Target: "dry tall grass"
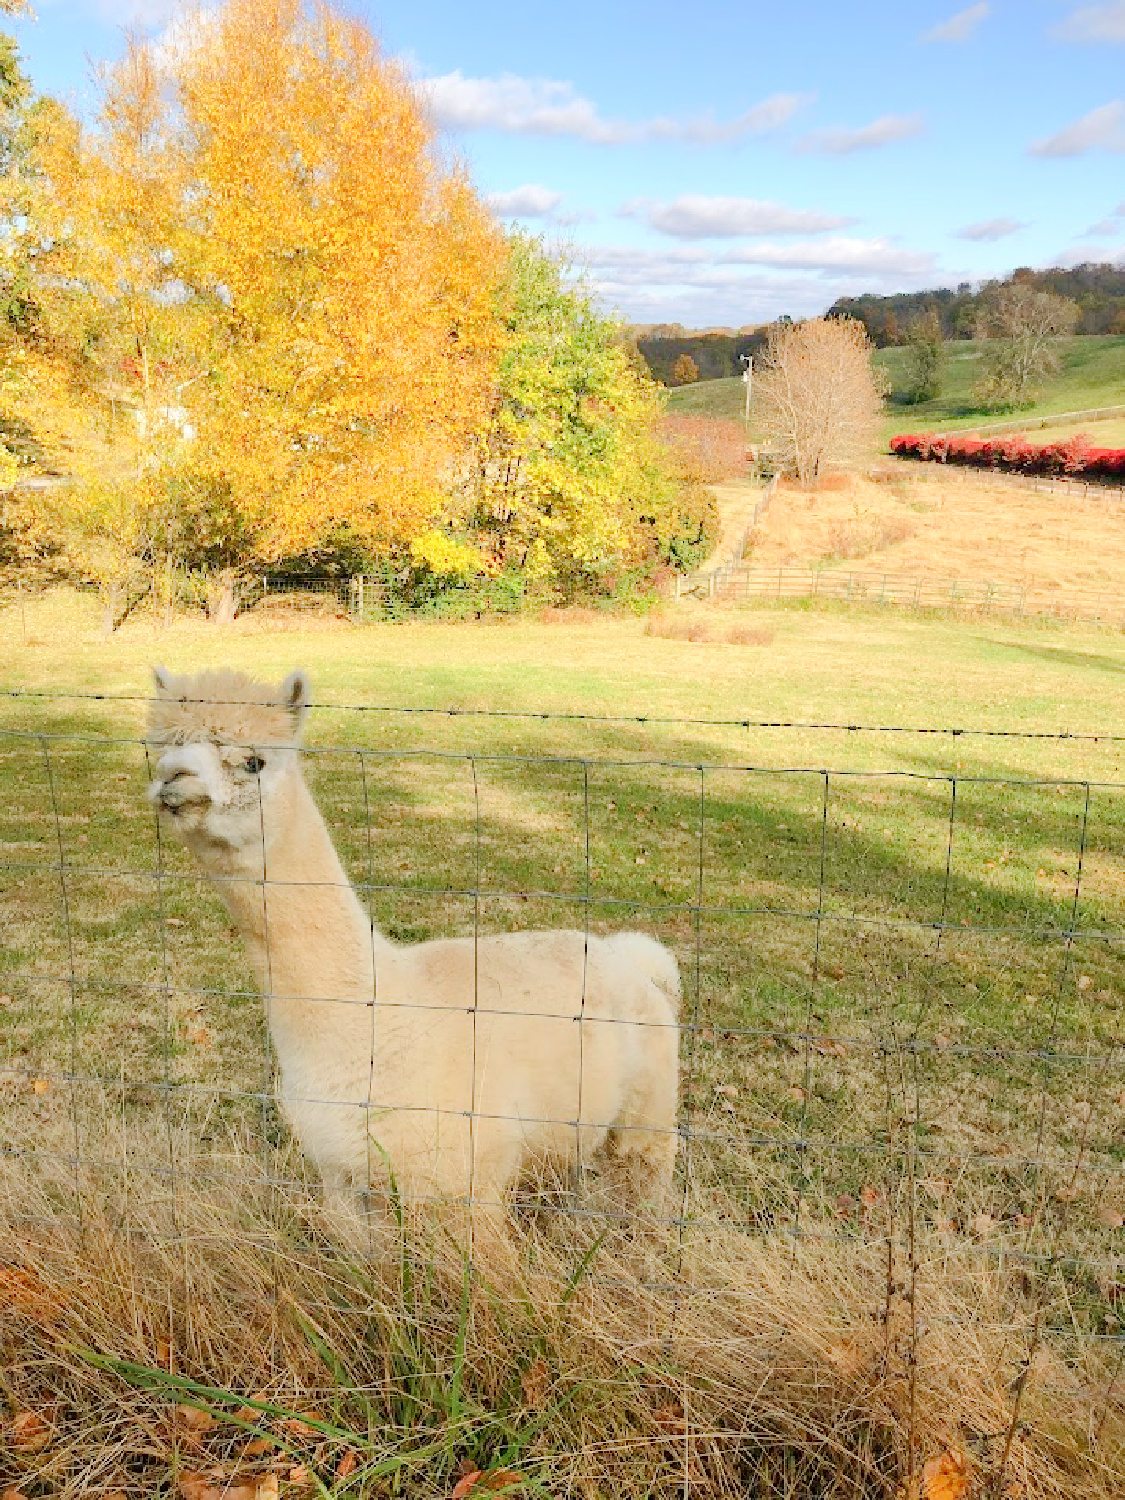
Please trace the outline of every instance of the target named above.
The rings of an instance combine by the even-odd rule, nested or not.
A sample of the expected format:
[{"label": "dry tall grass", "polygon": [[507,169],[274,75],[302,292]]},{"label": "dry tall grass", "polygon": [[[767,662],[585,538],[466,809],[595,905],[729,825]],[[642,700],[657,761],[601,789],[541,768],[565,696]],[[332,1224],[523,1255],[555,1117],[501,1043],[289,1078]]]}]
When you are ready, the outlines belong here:
[{"label": "dry tall grass", "polygon": [[931,1500],[1109,1500],[1120,1495],[1125,1462],[1125,1384],[1113,1346],[1059,1343],[1035,1332],[1038,1295],[1028,1273],[941,1243],[910,1242],[905,1213],[844,1241],[807,1221],[807,1238],[790,1242],[756,1236],[688,1188],[683,1225],[655,1238],[599,1237],[597,1223],[518,1224],[510,1263],[471,1275],[455,1247],[406,1229],[385,1236],[375,1254],[348,1253],[304,1193],[261,1183],[262,1160],[248,1157],[224,1184],[130,1170],[122,1141],[104,1140],[107,1157],[121,1148],[120,1173],[76,1173],[9,1161],[0,1184],[0,1351],[6,1444],[0,1446],[0,1482],[30,1496],[232,1493],[450,1497],[461,1475],[479,1470],[492,1492],[586,1496],[921,1497]]}]

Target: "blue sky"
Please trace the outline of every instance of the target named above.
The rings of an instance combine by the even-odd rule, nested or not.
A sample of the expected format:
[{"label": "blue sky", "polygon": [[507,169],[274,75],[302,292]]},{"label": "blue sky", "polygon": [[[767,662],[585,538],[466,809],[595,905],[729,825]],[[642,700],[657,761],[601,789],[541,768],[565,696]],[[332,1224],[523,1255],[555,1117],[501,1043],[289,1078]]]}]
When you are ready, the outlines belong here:
[{"label": "blue sky", "polygon": [[[1125,0],[1088,4],[1064,0],[789,0],[601,1],[537,4],[521,0],[351,0],[340,7],[366,19],[389,53],[407,61],[448,141],[498,211],[568,247],[604,303],[633,321],[735,326],[823,311],[839,294],[904,290],[1004,274],[1016,266],[1125,259]],[[119,54],[123,27],[133,22],[157,36],[185,7],[174,0],[36,0],[37,18],[13,26],[36,86],[89,110],[91,63]]]}]

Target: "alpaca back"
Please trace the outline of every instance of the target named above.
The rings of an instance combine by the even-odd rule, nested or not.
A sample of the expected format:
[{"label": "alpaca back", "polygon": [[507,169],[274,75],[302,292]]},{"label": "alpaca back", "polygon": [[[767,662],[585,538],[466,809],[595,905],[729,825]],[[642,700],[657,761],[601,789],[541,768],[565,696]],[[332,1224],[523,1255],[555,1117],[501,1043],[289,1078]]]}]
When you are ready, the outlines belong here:
[{"label": "alpaca back", "polygon": [[304,1145],[328,1174],[363,1188],[393,1168],[398,1188],[413,1197],[487,1193],[501,1199],[520,1176],[549,1169],[567,1170],[601,1150],[612,1131],[674,1131],[678,1062],[678,974],[672,954],[641,933],[607,937],[562,931],[517,933],[399,947],[380,940],[376,949],[374,1003],[329,1004],[300,1055],[280,1053],[283,1105]]}]

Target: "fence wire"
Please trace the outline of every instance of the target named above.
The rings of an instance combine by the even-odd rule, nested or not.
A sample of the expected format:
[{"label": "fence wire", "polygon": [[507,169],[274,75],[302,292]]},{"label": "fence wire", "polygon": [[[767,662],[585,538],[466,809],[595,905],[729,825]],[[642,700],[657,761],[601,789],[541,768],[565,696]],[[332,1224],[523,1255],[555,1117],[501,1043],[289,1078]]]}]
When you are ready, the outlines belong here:
[{"label": "fence wire", "polygon": [[[330,950],[298,993],[281,984],[277,930],[264,918],[267,1000],[264,1008],[221,900],[145,801],[154,761],[142,737],[36,717],[52,698],[72,715],[145,701],[133,695],[7,694],[10,722],[0,727],[0,1165],[9,1178],[0,1209],[17,1228],[83,1221],[93,1192],[127,1198],[144,1182],[167,1197],[166,1241],[182,1236],[183,1205],[194,1195],[267,1191],[280,1203],[318,1203],[325,1188],[278,1111],[270,1035],[293,1000],[326,1016],[348,1006],[369,1012],[362,1095],[343,1098],[312,1078],[288,1089],[290,1105],[366,1121],[368,1180],[353,1195],[371,1218],[388,1168],[378,1135],[387,1115],[417,1117],[431,1133],[468,1128],[468,1208],[533,1213],[546,1222],[629,1229],[635,1211],[599,1191],[604,1161],[586,1142],[608,1128],[626,1153],[630,1130],[665,1134],[676,1144],[675,1189],[650,1217],[663,1244],[644,1286],[664,1299],[668,1348],[676,1346],[687,1298],[728,1295],[701,1270],[698,1247],[719,1231],[796,1247],[887,1245],[889,1291],[908,1305],[909,1391],[926,1330],[917,1317],[919,1279],[956,1249],[1013,1278],[1007,1315],[1027,1346],[1000,1467],[1006,1466],[1038,1346],[1047,1337],[1125,1347],[1122,1261],[1125,965],[1125,780],[997,775],[916,769],[757,765],[730,760],[373,745],[362,738],[372,715],[467,712],[331,705],[359,742],[306,749],[302,765],[352,884],[378,933],[399,944],[468,938],[472,956],[458,1013],[467,1017],[467,1094],[388,1098],[380,1035],[403,1020],[439,1048],[450,1004],[416,989],[387,1001],[376,977],[371,995],[332,992]],[[627,927],[655,936],[677,957],[682,978],[679,1113],[665,1128],[588,1113],[588,1056],[608,1031],[627,1027],[635,1050],[666,1023],[605,1010],[590,992],[592,942]],[[499,1112],[480,1096],[495,1028],[518,1020],[577,1028],[575,1110],[559,1121],[526,1099],[516,1113]],[[535,1185],[521,1208],[476,1183],[477,1134],[497,1125],[574,1130],[576,1175]],[[578,980],[563,1004],[535,1011],[500,992],[487,967],[495,934],[557,931],[566,925],[582,944]],[[550,731],[564,724],[857,733],[1085,742],[1113,754],[1121,736],[544,714],[525,717]],[[225,877],[242,904],[339,894],[332,881],[272,877]],[[562,1065],[549,1029],[529,1049],[548,1071]],[[53,1181],[49,1218],[41,1195],[20,1186]]]}]

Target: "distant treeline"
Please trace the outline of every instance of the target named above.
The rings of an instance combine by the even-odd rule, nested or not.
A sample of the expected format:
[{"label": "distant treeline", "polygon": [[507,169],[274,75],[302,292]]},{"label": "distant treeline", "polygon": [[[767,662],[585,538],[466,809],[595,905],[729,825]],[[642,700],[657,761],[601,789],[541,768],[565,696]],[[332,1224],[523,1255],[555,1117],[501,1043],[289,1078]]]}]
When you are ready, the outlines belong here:
[{"label": "distant treeline", "polygon": [[[985,295],[1005,282],[993,281],[884,296],[869,294],[836,300],[825,316],[849,316],[862,322],[877,348],[904,342],[913,323],[930,309],[937,313],[945,339],[972,339]],[[700,381],[741,375],[741,356],[758,354],[766,344],[767,328],[695,332],[675,323],[634,330],[635,345],[655,379],[670,387],[683,382],[673,371],[678,358],[687,354],[695,363]],[[1125,334],[1125,267],[1102,263],[1084,263],[1072,269],[1017,270],[1005,281],[1022,280],[1074,301],[1080,310],[1077,334]]]},{"label": "distant treeline", "polygon": [[[942,288],[884,296],[870,294],[837,300],[826,316],[849,316],[864,323],[873,342],[880,348],[903,342],[912,324],[922,315],[933,310],[939,318],[946,339],[967,339],[973,337],[982,301],[989,291],[1006,282],[988,282],[978,285],[965,282],[955,289]],[[1081,315],[1075,331],[1080,334],[1125,334],[1125,267],[1108,264],[1084,263],[1072,269],[1017,270],[1006,281],[1021,280],[1076,302]]]},{"label": "distant treeline", "polygon": [[668,386],[681,383],[674,373],[675,361],[685,354],[693,360],[698,370],[698,379],[709,380],[740,375],[742,371],[741,356],[757,354],[766,344],[766,329],[731,332],[693,332],[678,325],[659,325],[636,335],[636,346],[655,379]]}]

